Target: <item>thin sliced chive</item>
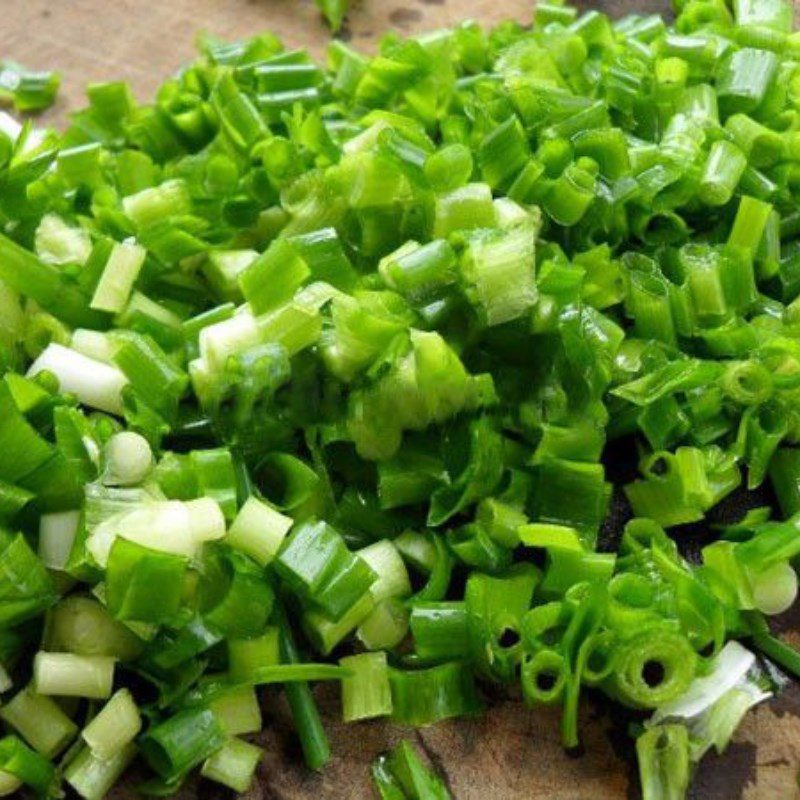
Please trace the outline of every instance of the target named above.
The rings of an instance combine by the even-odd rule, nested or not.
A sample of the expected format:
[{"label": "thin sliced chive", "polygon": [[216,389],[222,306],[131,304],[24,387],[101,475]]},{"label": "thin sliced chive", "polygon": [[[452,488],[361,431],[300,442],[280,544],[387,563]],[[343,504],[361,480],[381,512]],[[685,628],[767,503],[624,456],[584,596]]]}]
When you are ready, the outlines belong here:
[{"label": "thin sliced chive", "polygon": [[791,30],[791,18],[790,11],[784,3],[773,0],[762,0],[755,2],[748,0],[738,0],[734,4],[734,11],[736,22],[743,26],[761,26],[787,32]]},{"label": "thin sliced chive", "polygon": [[465,595],[468,641],[471,660],[480,673],[504,682],[510,682],[516,676],[522,655],[521,638],[522,619],[531,604],[534,590],[540,579],[540,572],[530,565],[521,564],[510,567],[504,574],[496,576],[474,573],[468,579]]},{"label": "thin sliced chive", "polygon": [[[308,767],[315,770],[321,769],[330,758],[330,746],[314,699],[309,686],[304,682],[286,684],[285,689],[295,726],[297,729],[305,761]],[[283,661],[290,663],[299,663],[300,657],[282,605],[278,602],[275,610],[279,631],[280,650]]]},{"label": "thin sliced chive", "polygon": [[[616,669],[612,677],[614,689],[622,701],[634,707],[653,708],[676,698],[688,688],[694,674],[696,655],[688,641],[682,634],[645,629],[638,635],[621,645],[617,654]],[[651,680],[648,670],[650,664],[658,665],[658,680]]]},{"label": "thin sliced chive", "polygon": [[126,376],[134,393],[147,405],[169,422],[174,421],[178,404],[188,384],[188,377],[150,337],[127,330],[115,332],[114,337],[117,348],[114,355],[114,362]]},{"label": "thin sliced chive", "polygon": [[[197,479],[199,497],[189,504],[192,516],[196,513],[200,516],[207,514],[211,517],[216,516],[216,505],[227,521],[233,519],[237,511],[237,497],[235,473],[231,453],[228,448],[199,449],[191,451],[189,458]],[[219,527],[216,521],[207,528],[216,537]],[[214,501],[209,505],[205,501]]]},{"label": "thin sliced chive", "polygon": [[563,596],[571,586],[584,582],[604,584],[610,579],[615,567],[615,558],[614,554],[584,552],[556,547],[548,549],[547,567],[539,589],[544,596]]},{"label": "thin sliced chive", "polygon": [[466,295],[478,308],[487,325],[491,326],[505,323],[524,315],[536,303],[537,295],[534,277],[534,229],[532,225],[523,224],[502,234],[498,232],[477,234],[469,238],[467,248],[461,260],[461,273],[466,284]]},{"label": "thin sliced chive", "polygon": [[274,593],[262,570],[248,558],[223,546],[206,547],[204,562],[205,574],[199,585],[198,596],[201,613],[208,627],[222,636],[239,638],[257,635],[264,629],[274,603]]},{"label": "thin sliced chive", "polygon": [[753,633],[752,638],[756,648],[794,676],[800,676],[800,653],[793,648],[767,632],[759,630]]},{"label": "thin sliced chive", "polygon": [[725,127],[741,150],[748,159],[750,164],[757,169],[768,167],[784,159],[786,155],[786,144],[784,139],[781,135],[743,114],[735,114],[726,120]]},{"label": "thin sliced chive", "polygon": [[46,570],[30,548],[21,533],[14,537],[5,536],[0,539],[0,568],[2,568],[2,580],[0,580],[0,620],[7,625],[23,622],[36,616],[56,602],[55,588]]},{"label": "thin sliced chive", "polygon": [[796,514],[800,509],[800,450],[789,448],[779,448],[770,463],[769,474],[773,487],[777,495],[779,504],[784,515],[789,516]]},{"label": "thin sliced chive", "polygon": [[376,602],[395,597],[408,597],[411,593],[411,586],[405,565],[397,549],[393,543],[387,540],[382,540],[358,551],[358,556],[366,562],[377,576],[377,580],[370,586],[370,593]]},{"label": "thin sliced chive", "polygon": [[313,646],[324,655],[329,655],[340,642],[369,617],[375,607],[375,600],[368,590],[351,605],[349,609],[338,620],[333,620],[328,616],[320,611],[312,610],[306,611],[303,617],[303,627]]},{"label": "thin sliced chive", "polygon": [[452,143],[441,148],[428,156],[423,167],[425,175],[435,190],[442,191],[447,191],[455,189],[467,183],[473,172],[473,158],[469,149],[460,143]]},{"label": "thin sliced chive", "polygon": [[478,183],[470,183],[439,196],[436,201],[434,232],[435,237],[445,237],[453,231],[484,227],[493,227],[495,220],[495,212],[492,203],[491,191],[489,185]]},{"label": "thin sliced chive", "polygon": [[14,795],[23,785],[22,781],[12,774],[7,772],[0,772],[0,796],[4,797]]},{"label": "thin sliced chive", "polygon": [[0,278],[11,288],[23,295],[32,299],[59,319],[71,326],[104,329],[108,328],[110,320],[107,314],[89,308],[89,303],[82,293],[65,280],[61,272],[54,266],[38,259],[35,255],[16,244],[6,237],[0,235],[0,250],[3,265],[0,269]]},{"label": "thin sliced chive", "polygon": [[402,600],[398,598],[389,598],[376,604],[372,611],[364,619],[357,628],[356,636],[368,650],[393,649],[404,639],[409,629],[409,614]]},{"label": "thin sliced chive", "polygon": [[139,192],[125,197],[122,203],[125,214],[140,228],[145,228],[156,223],[163,218],[190,212],[190,201],[185,183],[180,178],[165,182],[157,187],[146,188]]},{"label": "thin sliced chive", "polygon": [[755,608],[767,615],[774,615],[782,613],[792,606],[797,597],[798,591],[798,579],[795,570],[787,563],[778,563],[750,576]]},{"label": "thin sliced chive", "polygon": [[37,112],[47,108],[54,102],[60,85],[61,77],[57,72],[31,70],[13,61],[5,60],[0,63],[0,98],[3,103],[12,103],[18,112]]}]

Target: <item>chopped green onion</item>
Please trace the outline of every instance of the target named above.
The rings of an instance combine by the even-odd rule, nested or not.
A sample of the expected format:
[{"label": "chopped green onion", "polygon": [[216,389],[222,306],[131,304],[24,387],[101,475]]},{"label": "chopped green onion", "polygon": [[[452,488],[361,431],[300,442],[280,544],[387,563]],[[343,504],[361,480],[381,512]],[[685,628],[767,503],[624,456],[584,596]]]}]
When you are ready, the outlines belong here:
[{"label": "chopped green onion", "polygon": [[93,408],[122,416],[122,391],[129,379],[118,369],[53,342],[45,349],[29,368],[28,375],[32,377],[44,372],[50,373],[55,376],[62,391],[73,394],[83,403]]},{"label": "chopped green onion", "polygon": [[107,656],[83,656],[67,653],[50,653],[39,651],[34,658],[33,687],[38,694],[71,697],[83,697],[93,699],[106,699],[111,696],[114,673],[115,659]]},{"label": "chopped green onion", "polygon": [[90,307],[97,310],[113,313],[118,313],[124,309],[128,301],[134,284],[146,257],[146,250],[140,246],[132,243],[114,244],[91,301]]},{"label": "chopped green onion", "polygon": [[30,688],[25,688],[0,708],[0,718],[19,733],[22,738],[44,757],[52,758],[60,753],[77,735],[78,727],[62,710],[57,704],[48,697],[33,692]]},{"label": "chopped green onion", "polygon": [[210,702],[209,706],[222,727],[229,736],[259,732],[262,728],[262,717],[258,698],[254,688],[247,686],[240,686],[222,692]]},{"label": "chopped green onion", "polygon": [[224,541],[233,548],[245,554],[264,567],[275,558],[285,537],[293,524],[293,520],[277,511],[263,501],[251,496],[242,507],[229,529]]},{"label": "chopped green onion", "polygon": [[112,618],[104,606],[94,599],[74,595],[60,601],[49,614],[46,642],[48,649],[52,651],[64,651],[84,656],[105,656],[114,657],[124,662],[134,660],[142,651],[143,643],[132,631]]},{"label": "chopped green onion", "polygon": [[455,716],[474,715],[480,710],[481,705],[476,695],[471,669],[463,662],[453,661],[432,668],[417,670],[401,670],[389,667],[392,704],[392,719],[400,724],[425,725]]},{"label": "chopped green onion", "polygon": [[[159,623],[167,620],[178,611],[183,591],[183,582],[187,566],[185,556],[159,552],[120,538],[112,545],[107,562],[107,599],[109,611],[116,619],[152,623]],[[159,595],[153,595],[152,586],[159,586]]]},{"label": "chopped green onion", "polygon": [[149,728],[141,742],[142,753],[147,762],[159,775],[168,780],[185,774],[188,770],[202,762],[221,748],[225,743],[226,739],[223,731],[213,712],[207,709],[190,709],[178,713]]},{"label": "chopped green onion", "polygon": [[[319,770],[332,755],[310,684],[339,680],[346,720],[388,716],[401,724],[423,725],[480,711],[479,690],[518,686],[527,705],[559,703],[564,746],[578,745],[581,692],[588,687],[633,710],[653,709],[637,744],[645,797],[682,797],[693,765],[712,747],[723,750],[746,711],[766,697],[753,657],[736,642],[746,638],[785,669],[800,673],[800,656],[769,632],[766,619],[796,602],[800,518],[800,345],[800,214],[795,207],[800,183],[799,41],[785,0],[687,0],[669,23],[656,13],[615,19],[551,2],[538,6],[532,26],[504,23],[488,31],[472,21],[408,38],[392,34],[369,57],[336,40],[324,66],[267,33],[233,43],[201,36],[199,58],[164,83],[151,103],[140,105],[124,82],[97,83],[60,133],[0,115],[0,688],[14,691],[0,715],[17,734],[0,742],[0,794],[28,787],[48,797],[69,783],[80,796],[101,800],[141,748],[147,793],[175,793],[193,769],[237,791],[248,791],[261,752],[236,738],[263,728],[257,686],[283,686],[307,766]],[[373,768],[382,797],[446,798],[449,793],[406,745]],[[36,110],[51,99],[58,79],[0,62],[0,99]],[[733,493],[771,488],[779,504],[722,527]],[[700,563],[684,558],[686,526],[712,520]],[[334,27],[342,25],[347,3],[318,3]],[[85,730],[56,768],[48,762],[76,738],[78,721]],[[635,518],[613,535],[627,505]]]},{"label": "chopped green onion", "polygon": [[352,673],[342,679],[342,698],[343,718],[345,722],[388,715],[392,713],[392,699],[386,655],[382,651],[351,656],[340,659],[340,665]]},{"label": "chopped green onion", "polygon": [[257,767],[262,757],[262,750],[256,746],[236,738],[231,738],[220,749],[205,760],[201,768],[201,774],[205,777],[230,788],[239,794],[247,791],[251,784]]},{"label": "chopped green onion", "polygon": [[424,765],[414,748],[404,739],[388,754],[380,756],[372,765],[373,779],[382,800],[394,800],[394,798],[407,797],[416,800],[451,800],[451,795],[439,777]]},{"label": "chopped green onion", "polygon": [[46,796],[52,789],[51,783],[54,777],[54,768],[47,759],[30,749],[17,737],[13,735],[9,735],[0,740],[0,774],[12,776],[31,788],[40,796]]},{"label": "chopped green onion", "polygon": [[683,797],[689,785],[690,771],[688,731],[683,725],[670,724],[649,728],[637,739],[636,746],[640,777],[644,800],[668,800]]},{"label": "chopped green onion", "polygon": [[463,601],[439,601],[437,602],[418,602],[413,605],[409,622],[409,626],[413,636],[415,653],[424,661],[444,661],[453,659],[464,653],[468,646],[467,608]]},{"label": "chopped green onion", "polygon": [[112,759],[129,746],[141,729],[142,723],[139,711],[129,691],[123,688],[113,695],[100,711],[82,731],[81,736],[95,756],[103,760]]},{"label": "chopped green onion", "polygon": [[13,104],[14,108],[19,112],[40,111],[51,105],[54,101],[60,85],[60,75],[54,72],[44,71],[32,71],[13,61],[3,60],[0,64],[0,102]]},{"label": "chopped green onion", "polygon": [[81,521],[81,515],[79,511],[66,511],[43,514],[40,520],[38,555],[44,565],[49,569],[63,571],[67,565]]},{"label": "chopped green onion", "polygon": [[[314,699],[309,686],[304,682],[292,682],[285,686],[287,698],[298,733],[306,764],[310,768],[316,770],[321,769],[330,758],[330,746]],[[279,646],[282,660],[289,663],[299,663],[300,659],[283,607],[278,603],[275,611],[279,629]]]},{"label": "chopped green onion", "polygon": [[99,757],[88,747],[83,748],[69,764],[64,772],[64,779],[74,790],[78,795],[86,800],[102,800],[111,789],[125,770],[133,760],[137,752],[136,748],[132,743],[119,750],[113,757],[107,759]]},{"label": "chopped green onion", "polygon": [[231,676],[235,681],[242,682],[248,681],[256,675],[260,669],[276,665],[280,662],[280,652],[279,645],[280,635],[277,627],[269,627],[257,637],[242,639],[231,639],[228,643],[228,653],[229,669]]},{"label": "chopped green onion", "polygon": [[150,470],[153,464],[153,455],[149,444],[145,438],[135,432],[125,431],[112,436],[106,444],[104,454],[106,461],[106,471],[103,477],[103,482],[108,485],[131,485],[140,483]]}]

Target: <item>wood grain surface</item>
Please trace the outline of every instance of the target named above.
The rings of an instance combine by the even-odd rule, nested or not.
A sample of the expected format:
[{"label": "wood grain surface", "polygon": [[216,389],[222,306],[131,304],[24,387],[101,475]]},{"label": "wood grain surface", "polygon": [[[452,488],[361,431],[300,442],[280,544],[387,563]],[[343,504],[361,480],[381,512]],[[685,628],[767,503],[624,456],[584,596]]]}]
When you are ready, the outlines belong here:
[{"label": "wood grain surface", "polygon": [[[581,728],[584,738],[580,754],[567,754],[560,747],[557,712],[548,709],[526,710],[513,695],[489,697],[487,714],[482,719],[450,722],[419,731],[405,730],[381,723],[342,726],[337,693],[328,686],[316,690],[332,739],[334,758],[320,775],[305,771],[281,693],[268,690],[263,701],[266,729],[261,740],[266,749],[256,784],[248,796],[254,800],[365,800],[372,797],[368,766],[372,758],[403,736],[411,736],[445,777],[456,800],[634,800],[639,797],[632,746],[626,731],[628,720],[597,695],[584,699]],[[65,79],[58,103],[43,118],[56,126],[82,104],[85,84],[115,78],[128,80],[141,100],[149,98],[162,80],[193,56],[194,36],[204,30],[228,38],[246,37],[266,28],[277,32],[292,46],[305,46],[321,57],[328,37],[311,0],[0,0],[0,57],[15,58],[31,67],[60,69]],[[800,800],[797,777],[800,766],[800,690],[792,683],[777,699],[751,712],[725,755],[707,757],[699,768],[690,796],[696,800]],[[381,32],[391,29],[406,33],[437,27],[468,17],[487,23],[510,17],[529,21],[532,4],[524,0],[356,0],[343,35],[355,45],[370,51]],[[664,11],[664,0],[606,0],[595,5],[616,14],[632,10]],[[184,787],[181,798],[221,798],[227,795],[214,785],[199,780]],[[800,613],[779,622],[790,640],[800,628]],[[134,776],[113,797],[133,797]]]}]

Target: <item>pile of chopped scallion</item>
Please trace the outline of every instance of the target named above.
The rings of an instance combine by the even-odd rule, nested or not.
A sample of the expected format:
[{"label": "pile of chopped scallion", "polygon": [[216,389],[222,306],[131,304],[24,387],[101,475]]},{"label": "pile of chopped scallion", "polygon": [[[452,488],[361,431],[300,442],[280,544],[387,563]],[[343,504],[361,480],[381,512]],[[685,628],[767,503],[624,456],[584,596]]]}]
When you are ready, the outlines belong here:
[{"label": "pile of chopped scallion", "polygon": [[[250,785],[262,751],[246,738],[262,728],[259,686],[282,684],[308,767],[322,768],[331,754],[310,684],[339,681],[345,721],[382,717],[413,726],[480,712],[487,683],[519,690],[526,705],[559,704],[565,747],[579,744],[578,711],[584,688],[630,708],[645,800],[683,798],[693,767],[709,748],[723,749],[747,710],[773,690],[755,653],[800,676],[800,655],[770,634],[766,619],[795,601],[800,547],[800,242],[800,33],[792,33],[792,8],[781,0],[686,0],[669,26],[659,15],[608,17],[552,3],[539,3],[533,28],[509,22],[488,31],[471,22],[409,39],[388,35],[373,58],[334,41],[325,68],[268,34],[232,44],[205,38],[198,61],[164,83],[152,104],[138,105],[124,83],[95,84],[63,134],[0,118],[0,713],[0,794],[26,788],[47,799],[67,785],[87,800],[102,798],[135,759],[148,774],[142,793],[170,794],[195,770],[241,793]],[[449,792],[405,744],[373,768],[383,799],[441,800]],[[57,77],[5,64],[3,98],[30,110],[51,100]],[[722,499],[739,489],[746,516],[725,527],[698,526]],[[597,542],[613,493],[625,530]],[[604,466],[638,450],[626,479],[610,484]],[[775,491],[774,509],[751,499],[762,484]],[[692,562],[681,556],[682,543],[702,536]]]}]

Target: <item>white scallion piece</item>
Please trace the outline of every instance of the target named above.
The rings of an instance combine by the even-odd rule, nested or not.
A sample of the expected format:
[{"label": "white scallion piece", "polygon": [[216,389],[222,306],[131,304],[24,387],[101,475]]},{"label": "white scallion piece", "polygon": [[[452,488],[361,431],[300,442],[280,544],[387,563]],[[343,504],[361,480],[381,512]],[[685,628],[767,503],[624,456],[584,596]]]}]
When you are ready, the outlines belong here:
[{"label": "white scallion piece", "polygon": [[123,412],[122,389],[129,383],[124,374],[117,368],[88,357],[74,350],[51,342],[33,363],[26,374],[30,378],[46,370],[51,373],[58,379],[61,392],[73,394],[86,406],[120,416]]}]

